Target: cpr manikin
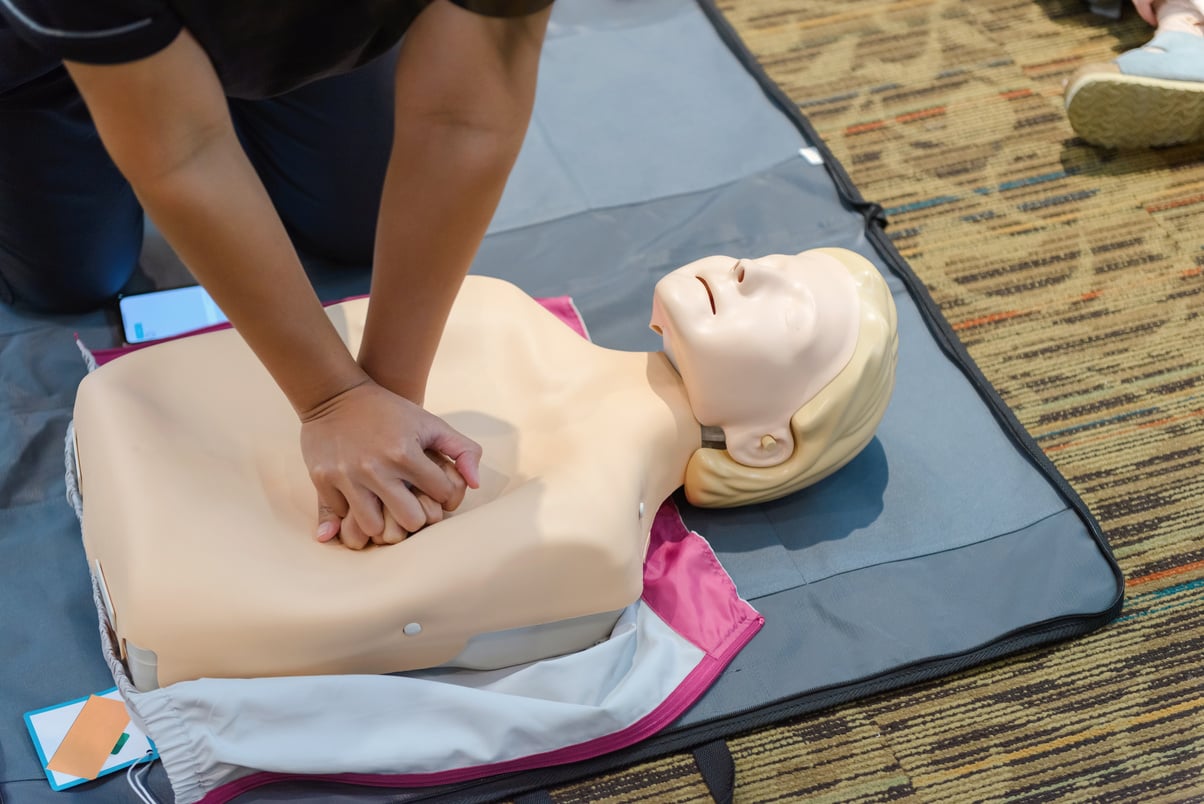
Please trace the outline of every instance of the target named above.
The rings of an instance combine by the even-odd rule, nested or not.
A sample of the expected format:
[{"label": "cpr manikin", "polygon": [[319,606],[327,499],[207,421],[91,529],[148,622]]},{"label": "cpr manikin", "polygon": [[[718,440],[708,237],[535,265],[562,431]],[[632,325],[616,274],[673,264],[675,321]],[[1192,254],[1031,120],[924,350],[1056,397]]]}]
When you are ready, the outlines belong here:
[{"label": "cpr manikin", "polygon": [[[253,354],[232,330],[167,343],[122,357],[84,379],[77,398],[75,427],[88,559],[101,584],[117,641],[140,689],[196,678],[390,672],[444,665],[498,667],[582,648],[606,636],[618,613],[640,596],[644,551],[657,507],[684,482],[689,500],[703,506],[728,506],[780,497],[838,470],[868,442],[886,406],[893,383],[896,350],[895,311],[885,282],[865,259],[841,249],[753,259],[709,257],[672,272],[656,286],[651,324],[663,336],[665,352],[622,352],[601,348],[580,337],[518,289],[500,280],[469,276],[451,313],[428,384],[427,408],[482,445],[481,484],[455,512],[398,544],[357,550],[313,540],[316,495],[300,453],[298,419]],[[367,302],[359,299],[328,310],[353,353],[358,349]],[[722,438],[727,449],[702,446],[703,433]]]}]

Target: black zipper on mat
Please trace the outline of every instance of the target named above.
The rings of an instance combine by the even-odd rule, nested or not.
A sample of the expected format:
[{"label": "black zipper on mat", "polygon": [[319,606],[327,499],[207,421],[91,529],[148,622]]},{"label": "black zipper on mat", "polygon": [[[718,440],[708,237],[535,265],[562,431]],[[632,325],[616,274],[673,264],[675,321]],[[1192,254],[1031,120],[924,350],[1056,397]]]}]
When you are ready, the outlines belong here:
[{"label": "black zipper on mat", "polygon": [[1033,463],[1054,486],[1082,520],[1107,561],[1116,581],[1116,597],[1108,609],[1106,622],[1118,615],[1123,603],[1124,577],[1098,524],[1086,505],[1036,443],[988,381],[945,319],[924,284],[905,261],[885,233],[887,220],[882,206],[864,199],[841,164],[799,108],[769,76],[749,50],[713,0],[696,0],[697,4],[712,24],[727,47],[756,80],[766,95],[792,122],[809,143],[823,155],[825,168],[834,181],[839,196],[865,219],[867,239],[892,272],[902,281],[919,308],[926,324],[944,351],[963,372],[987,404],[994,416]]},{"label": "black zipper on mat", "polygon": [[842,166],[800,109],[768,75],[718,8],[714,0],[695,0],[724,43],[742,65],[757,81],[762,90],[774,105],[787,116],[808,142],[823,155],[825,168],[835,182],[839,195],[870,224],[877,222],[884,227],[886,223],[885,211],[881,205],[864,199]]},{"label": "black zipper on mat", "polygon": [[1087,528],[1107,562],[1116,582],[1116,596],[1108,610],[1111,620],[1121,611],[1124,593],[1124,576],[1098,523],[1082,499],[1035,441],[983,374],[941,313],[924,285],[897,252],[881,226],[869,226],[867,230],[867,237],[892,270],[904,283],[945,352],[969,379],[996,419],[1038,469],[1076,512]]}]

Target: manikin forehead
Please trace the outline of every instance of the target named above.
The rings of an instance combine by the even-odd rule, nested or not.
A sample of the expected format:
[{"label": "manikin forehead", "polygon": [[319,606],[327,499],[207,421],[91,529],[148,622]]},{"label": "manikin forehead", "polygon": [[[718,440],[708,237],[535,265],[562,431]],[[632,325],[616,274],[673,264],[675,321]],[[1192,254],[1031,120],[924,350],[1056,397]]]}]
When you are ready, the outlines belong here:
[{"label": "manikin forehead", "polygon": [[809,260],[800,255],[771,254],[763,257],[757,258],[753,261],[763,265],[767,265],[785,270],[803,268],[808,264]]},{"label": "manikin forehead", "polygon": [[732,269],[740,262],[747,263],[751,262],[783,270],[798,270],[805,269],[814,259],[801,254],[784,254],[776,253],[754,258],[740,258],[724,255],[714,255],[701,258],[676,269],[673,273],[694,273],[707,271]]}]

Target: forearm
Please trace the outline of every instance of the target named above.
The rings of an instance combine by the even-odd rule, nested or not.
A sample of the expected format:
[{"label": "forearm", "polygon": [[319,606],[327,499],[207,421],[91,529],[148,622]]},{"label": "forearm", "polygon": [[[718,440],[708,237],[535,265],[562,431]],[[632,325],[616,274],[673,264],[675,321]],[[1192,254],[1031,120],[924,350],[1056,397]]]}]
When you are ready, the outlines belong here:
[{"label": "forearm", "polygon": [[204,285],[301,416],[309,415],[336,394],[366,379],[327,318],[299,262],[294,249],[262,185],[231,130],[213,138],[169,171],[144,176],[131,169],[131,182],[143,206],[193,274]]},{"label": "forearm", "polygon": [[204,284],[302,416],[345,389],[366,379],[324,314],[264,188],[237,140],[222,90],[205,53],[186,30],[171,45],[144,60],[116,65],[65,64],[88,106],[106,148],[148,212],[191,271]]},{"label": "forearm", "polygon": [[511,19],[486,18],[446,2],[434,2],[423,11],[408,32],[397,65],[394,142],[378,220],[371,302],[359,359],[374,380],[410,400],[421,404],[431,364],[454,298],[486,231],[526,132],[534,101],[539,56],[549,11]]},{"label": "forearm", "polygon": [[421,405],[425,386],[447,316],[493,214],[521,142],[521,135],[507,137],[496,132],[483,132],[455,126],[414,124],[397,134],[382,197],[375,252],[371,305],[359,356],[360,364],[376,382]]}]

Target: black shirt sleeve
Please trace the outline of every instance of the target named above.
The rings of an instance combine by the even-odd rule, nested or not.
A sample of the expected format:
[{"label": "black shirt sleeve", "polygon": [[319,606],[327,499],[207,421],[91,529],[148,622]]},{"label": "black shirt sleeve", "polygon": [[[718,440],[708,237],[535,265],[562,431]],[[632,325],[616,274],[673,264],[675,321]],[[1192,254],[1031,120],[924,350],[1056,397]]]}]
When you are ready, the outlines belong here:
[{"label": "black shirt sleeve", "polygon": [[170,44],[181,30],[181,23],[173,11],[162,0],[0,0],[0,14],[16,34],[43,52],[56,58],[87,63],[108,64],[132,61],[152,55]]},{"label": "black shirt sleeve", "polygon": [[[534,13],[551,5],[554,0],[452,0],[455,4],[472,12],[488,16],[501,17],[510,17],[521,16]],[[5,0],[0,0],[1,4]]]}]

